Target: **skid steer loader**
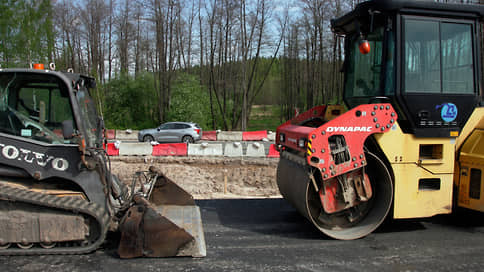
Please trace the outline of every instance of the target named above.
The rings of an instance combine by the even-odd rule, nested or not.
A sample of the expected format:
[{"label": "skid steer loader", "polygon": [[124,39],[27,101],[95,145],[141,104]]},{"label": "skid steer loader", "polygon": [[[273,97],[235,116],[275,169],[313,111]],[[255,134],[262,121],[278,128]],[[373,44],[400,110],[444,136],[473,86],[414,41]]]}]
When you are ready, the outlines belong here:
[{"label": "skid steer loader", "polygon": [[321,232],[336,239],[350,240],[366,236],[378,227],[388,214],[393,218],[417,218],[450,213],[454,207],[463,207],[484,212],[484,189],[482,179],[484,167],[484,111],[482,107],[481,24],[484,13],[484,5],[438,3],[430,1],[373,0],[358,4],[352,12],[331,21],[332,31],[345,38],[344,81],[344,105],[325,105],[312,108],[278,127],[276,140],[281,156],[277,171],[277,182],[281,194]]},{"label": "skid steer loader", "polygon": [[122,232],[118,250],[120,258],[128,258],[144,256],[151,257],[184,256],[202,257],[206,255],[205,243],[199,208],[195,204],[191,195],[179,187],[153,166],[145,172],[136,173],[130,187],[121,182],[111,173],[109,160],[103,147],[103,121],[97,113],[95,104],[89,93],[95,86],[95,79],[71,72],[57,72],[53,64],[46,70],[41,63],[31,69],[0,69],[0,255],[62,254],[76,254],[92,252],[103,243],[109,230]]}]

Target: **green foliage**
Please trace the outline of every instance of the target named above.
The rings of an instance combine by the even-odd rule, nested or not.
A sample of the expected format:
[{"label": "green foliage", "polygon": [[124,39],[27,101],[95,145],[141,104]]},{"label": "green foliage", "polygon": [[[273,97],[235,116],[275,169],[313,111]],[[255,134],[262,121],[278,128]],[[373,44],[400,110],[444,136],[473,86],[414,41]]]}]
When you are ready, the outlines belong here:
[{"label": "green foliage", "polygon": [[[124,129],[129,128],[136,129],[140,129],[156,127],[162,122],[158,120],[157,104],[158,106],[158,96],[155,87],[153,74],[149,73],[144,73],[135,78],[124,75],[112,80],[104,86],[99,86],[98,90],[99,94],[98,97],[104,96],[103,103],[104,118],[107,127],[117,129]],[[182,121],[198,123],[202,128],[206,130],[211,128],[211,120],[209,95],[207,89],[200,85],[199,80],[195,75],[180,74],[171,86],[171,95],[170,108],[165,121]]]},{"label": "green foliage", "polygon": [[32,1],[34,0],[22,0],[18,1],[12,0],[0,0],[0,7],[1,11],[0,22],[0,63],[5,67],[28,67],[28,63],[35,62],[47,63],[52,60],[55,36],[53,32],[52,17],[52,6],[50,0]]},{"label": "green foliage", "polygon": [[254,105],[274,105],[279,104],[281,99],[280,92],[282,88],[282,68],[279,59],[276,59],[271,67],[270,64],[272,60],[267,58],[261,58],[260,62],[261,68],[260,74],[266,70],[270,66],[270,71],[268,76],[264,83],[262,88],[260,92],[256,97],[254,101]]},{"label": "green foliage", "polygon": [[152,73],[144,73],[135,78],[124,75],[112,80],[102,88],[105,88],[104,113],[104,117],[107,127],[120,129],[125,128],[140,129],[150,127],[154,127],[158,125],[157,114],[156,110],[157,106],[157,93],[154,87],[154,79]]},{"label": "green foliage", "polygon": [[193,75],[184,74],[180,74],[171,87],[172,91],[170,109],[167,115],[167,121],[175,121],[194,122],[199,124],[205,130],[211,128],[211,122],[210,103],[208,91],[205,87],[201,86],[197,77]]}]

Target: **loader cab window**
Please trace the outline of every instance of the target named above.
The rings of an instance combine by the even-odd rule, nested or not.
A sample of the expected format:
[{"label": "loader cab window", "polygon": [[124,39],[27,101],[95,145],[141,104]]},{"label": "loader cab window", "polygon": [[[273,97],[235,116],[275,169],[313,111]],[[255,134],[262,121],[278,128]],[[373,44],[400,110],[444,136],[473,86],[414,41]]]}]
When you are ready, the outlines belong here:
[{"label": "loader cab window", "polygon": [[91,96],[87,87],[83,81],[82,84],[77,85],[78,90],[76,93],[76,97],[78,102],[81,115],[82,116],[81,121],[86,131],[86,139],[88,142],[88,146],[102,145],[102,128],[98,117],[96,108],[95,103]]},{"label": "loader cab window", "polygon": [[74,124],[72,110],[69,99],[67,87],[59,78],[52,76],[33,73],[3,73],[0,77],[0,132],[6,133],[12,135],[48,143],[55,144],[69,143],[69,140],[63,138],[62,127],[62,122],[69,120]]},{"label": "loader cab window", "polygon": [[68,120],[72,121],[72,111],[67,94],[63,91],[60,90],[58,84],[29,84],[19,89],[17,110],[21,113],[38,122],[45,125],[48,128],[57,134],[62,135],[62,121]]}]

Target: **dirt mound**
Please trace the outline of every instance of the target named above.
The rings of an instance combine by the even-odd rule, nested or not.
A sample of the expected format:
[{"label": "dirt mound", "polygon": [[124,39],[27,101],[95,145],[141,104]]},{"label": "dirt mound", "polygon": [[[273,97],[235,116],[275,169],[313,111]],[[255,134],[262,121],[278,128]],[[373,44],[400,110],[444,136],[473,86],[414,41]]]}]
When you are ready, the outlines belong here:
[{"label": "dirt mound", "polygon": [[130,184],[133,176],[136,171],[146,171],[152,164],[163,171],[165,175],[191,194],[197,199],[226,198],[280,197],[276,182],[276,170],[278,158],[229,158],[183,157],[156,157],[148,156],[144,157],[136,156],[131,157],[112,157],[111,160],[112,171],[126,184]]}]

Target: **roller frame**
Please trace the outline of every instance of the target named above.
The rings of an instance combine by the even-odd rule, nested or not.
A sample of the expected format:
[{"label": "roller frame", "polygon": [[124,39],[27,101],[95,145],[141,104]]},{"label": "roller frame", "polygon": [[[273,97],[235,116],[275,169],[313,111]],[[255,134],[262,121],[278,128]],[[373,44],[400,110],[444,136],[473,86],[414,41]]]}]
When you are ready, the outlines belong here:
[{"label": "roller frame", "polygon": [[[385,184],[382,188],[384,196],[372,190],[373,182],[382,183],[368,177],[364,170],[368,165],[367,157],[369,153],[365,149],[364,144],[368,137],[376,133],[386,133],[393,129],[397,119],[397,115],[390,103],[361,105],[327,122],[316,128],[303,125],[309,123],[313,120],[325,120],[326,106],[319,106],[311,109],[299,115],[277,128],[276,142],[281,154],[281,161],[278,167],[278,185],[282,195],[290,202],[321,231],[333,238],[346,240],[360,238],[372,232],[383,221],[387,214],[393,199],[393,187],[390,175],[384,164],[373,153],[371,159],[378,164],[386,179]],[[328,218],[328,226],[324,223],[318,223],[310,211],[319,207]],[[351,209],[361,205],[370,205],[370,210],[363,208],[369,214],[370,220],[365,219],[367,214],[352,215]],[[343,218],[349,219],[341,231],[330,230],[333,223],[337,226]],[[319,201],[310,200],[308,191],[313,186]],[[378,200],[376,206],[372,204],[375,193]],[[348,187],[352,190],[342,192],[342,186]],[[348,217],[337,215],[341,213],[349,213]],[[341,193],[344,198],[335,196]],[[360,226],[360,220],[364,226]]]},{"label": "roller frame", "polygon": [[[371,104],[361,105],[325,123],[318,128],[314,128],[300,125],[309,119],[320,118],[324,119],[326,106],[319,106],[311,109],[299,115],[278,127],[276,139],[276,143],[280,151],[287,149],[291,150],[305,156],[308,164],[320,170],[323,181],[349,172],[362,167],[366,165],[366,160],[364,152],[364,142],[371,135],[377,133],[386,133],[391,130],[397,120],[397,116],[391,104],[384,103],[382,104]],[[330,144],[330,137],[339,136],[343,136],[346,144],[349,159],[342,162],[337,162],[332,154]],[[304,147],[298,144],[303,141],[305,142]]]}]

